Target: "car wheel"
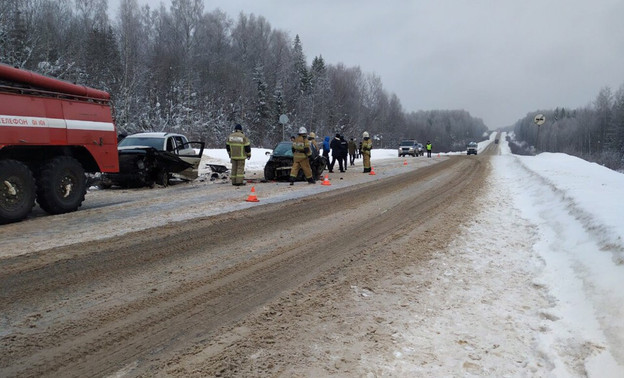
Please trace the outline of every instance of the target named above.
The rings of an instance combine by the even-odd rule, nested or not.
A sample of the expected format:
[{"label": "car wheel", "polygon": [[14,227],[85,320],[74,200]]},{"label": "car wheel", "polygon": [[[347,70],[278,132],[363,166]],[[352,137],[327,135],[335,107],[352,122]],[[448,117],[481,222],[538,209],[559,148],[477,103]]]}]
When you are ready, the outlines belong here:
[{"label": "car wheel", "polygon": [[169,174],[166,170],[162,170],[157,173],[155,181],[156,183],[157,184],[163,187],[167,187],[169,183]]},{"label": "car wheel", "polygon": [[275,167],[272,165],[274,164],[266,164],[264,170],[264,174],[265,180],[270,181],[275,180]]}]

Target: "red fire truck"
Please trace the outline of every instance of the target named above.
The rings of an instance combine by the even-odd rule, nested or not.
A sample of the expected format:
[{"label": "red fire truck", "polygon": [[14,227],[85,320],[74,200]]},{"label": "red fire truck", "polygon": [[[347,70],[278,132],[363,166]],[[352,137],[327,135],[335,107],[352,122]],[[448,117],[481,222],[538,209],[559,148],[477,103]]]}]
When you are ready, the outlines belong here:
[{"label": "red fire truck", "polygon": [[86,192],[86,172],[118,172],[117,136],[111,108],[110,95],[106,92],[48,77],[0,63],[0,224],[18,221],[28,216],[34,205],[35,199],[41,208],[51,214],[60,214],[77,210],[84,200]]}]

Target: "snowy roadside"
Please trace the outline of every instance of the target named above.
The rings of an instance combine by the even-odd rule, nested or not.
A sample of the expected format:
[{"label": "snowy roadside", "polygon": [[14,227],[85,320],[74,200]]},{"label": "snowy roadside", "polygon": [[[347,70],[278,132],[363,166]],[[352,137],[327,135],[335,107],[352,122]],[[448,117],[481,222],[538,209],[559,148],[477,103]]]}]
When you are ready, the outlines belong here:
[{"label": "snowy roadside", "polygon": [[[624,204],[617,194],[624,186],[624,175],[564,154],[544,154],[534,157],[518,157],[511,154],[506,144],[501,143],[501,155],[492,157],[493,173],[476,204],[480,210],[446,251],[438,251],[428,265],[392,278],[384,288],[404,288],[393,309],[369,308],[372,313],[382,313],[396,329],[392,335],[394,350],[391,355],[364,353],[360,369],[390,376],[473,376],[624,377],[624,266],[622,258],[624,232],[620,220]],[[393,289],[375,293],[379,296],[391,296],[387,303],[393,303]],[[425,286],[429,295],[418,296]],[[414,298],[407,307],[403,298]]]},{"label": "snowy roadside", "polygon": [[[535,345],[547,369],[555,376],[571,376],[620,377],[624,375],[624,290],[624,270],[623,257],[624,224],[620,221],[624,210],[624,202],[619,199],[624,183],[624,175],[565,154],[541,154],[536,157],[520,157],[511,155],[506,144],[501,146],[502,156],[492,158],[498,190],[507,189],[512,200],[510,204],[520,216],[519,220],[530,224],[528,233],[535,243],[526,251],[529,264],[534,266],[536,275],[532,286],[543,291],[550,304],[540,312],[541,321],[536,333]],[[524,233],[518,228],[518,237]]]}]

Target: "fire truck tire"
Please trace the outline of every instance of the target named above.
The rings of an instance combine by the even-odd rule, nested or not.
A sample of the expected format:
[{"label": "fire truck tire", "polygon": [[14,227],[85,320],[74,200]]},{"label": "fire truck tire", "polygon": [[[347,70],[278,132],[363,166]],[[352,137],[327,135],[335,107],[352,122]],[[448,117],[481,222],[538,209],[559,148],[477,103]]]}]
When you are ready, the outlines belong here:
[{"label": "fire truck tire", "polygon": [[0,224],[15,222],[26,218],[34,206],[35,196],[35,182],[31,170],[24,164],[15,160],[2,160],[0,163]]},{"label": "fire truck tire", "polygon": [[43,210],[51,214],[61,214],[77,210],[81,205],[84,200],[86,192],[86,179],[83,167],[76,159],[68,156],[60,156],[53,159],[42,167],[37,182],[37,201]]}]

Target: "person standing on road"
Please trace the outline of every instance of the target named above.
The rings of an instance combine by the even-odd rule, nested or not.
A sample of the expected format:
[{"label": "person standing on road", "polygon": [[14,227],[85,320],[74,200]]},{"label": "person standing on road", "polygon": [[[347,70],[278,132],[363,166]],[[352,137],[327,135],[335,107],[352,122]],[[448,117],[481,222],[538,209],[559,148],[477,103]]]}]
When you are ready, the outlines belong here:
[{"label": "person standing on road", "polygon": [[367,173],[371,172],[371,160],[372,141],[369,136],[368,132],[363,132],[363,139],[361,143],[362,147],[361,147],[363,159],[363,167],[364,165],[363,173]]},{"label": "person standing on road", "polygon": [[322,147],[323,145],[323,152],[322,154],[326,161],[326,167],[329,171],[330,169],[330,165],[329,167],[330,160],[329,156],[330,150],[330,138],[329,136],[325,136],[323,142]]},{"label": "person standing on road", "polygon": [[250,159],[251,155],[251,149],[249,140],[242,131],[242,127],[240,124],[236,124],[233,132],[228,137],[226,144],[226,149],[231,161],[231,179],[232,185],[237,186],[245,185],[244,178],[245,159]]},{"label": "person standing on road", "polygon": [[310,144],[311,155],[309,159],[310,161],[310,165],[312,172],[312,176],[314,180],[319,180],[320,178],[318,171],[322,165],[324,170],[325,164],[321,162],[320,152],[318,146],[315,136],[316,136],[314,132],[310,132],[308,136],[308,140]]},{"label": "person standing on road", "polygon": [[341,154],[341,147],[340,134],[336,134],[335,138],[331,141],[330,145],[332,157],[332,159],[331,163],[329,167],[329,173],[333,173],[333,169],[336,161],[336,159],[339,163],[340,172],[344,172]]},{"label": "person standing on road", "polygon": [[309,158],[311,155],[310,143],[307,137],[307,131],[305,127],[300,127],[298,136],[295,139],[292,145],[293,159],[293,164],[290,175],[290,185],[294,185],[294,181],[295,181],[300,169],[302,169],[309,184],[315,184],[315,181],[312,175]]},{"label": "person standing on road", "polygon": [[350,166],[354,166],[355,156],[357,148],[356,144],[353,139],[354,138],[350,138],[350,140],[348,144],[348,150],[350,158]]},{"label": "person standing on road", "polygon": [[319,151],[318,145],[316,140],[315,138],[315,134],[314,132],[310,132],[308,136],[308,141],[309,139],[311,150],[312,148],[313,155],[318,155]]},{"label": "person standing on road", "polygon": [[340,140],[341,158],[343,163],[344,171],[348,170],[347,169],[348,163],[347,164],[348,158],[348,143],[345,138],[344,135],[341,135]]},{"label": "person standing on road", "polygon": [[432,145],[430,141],[427,141],[426,147],[427,153],[427,157],[431,158],[432,150]]}]

